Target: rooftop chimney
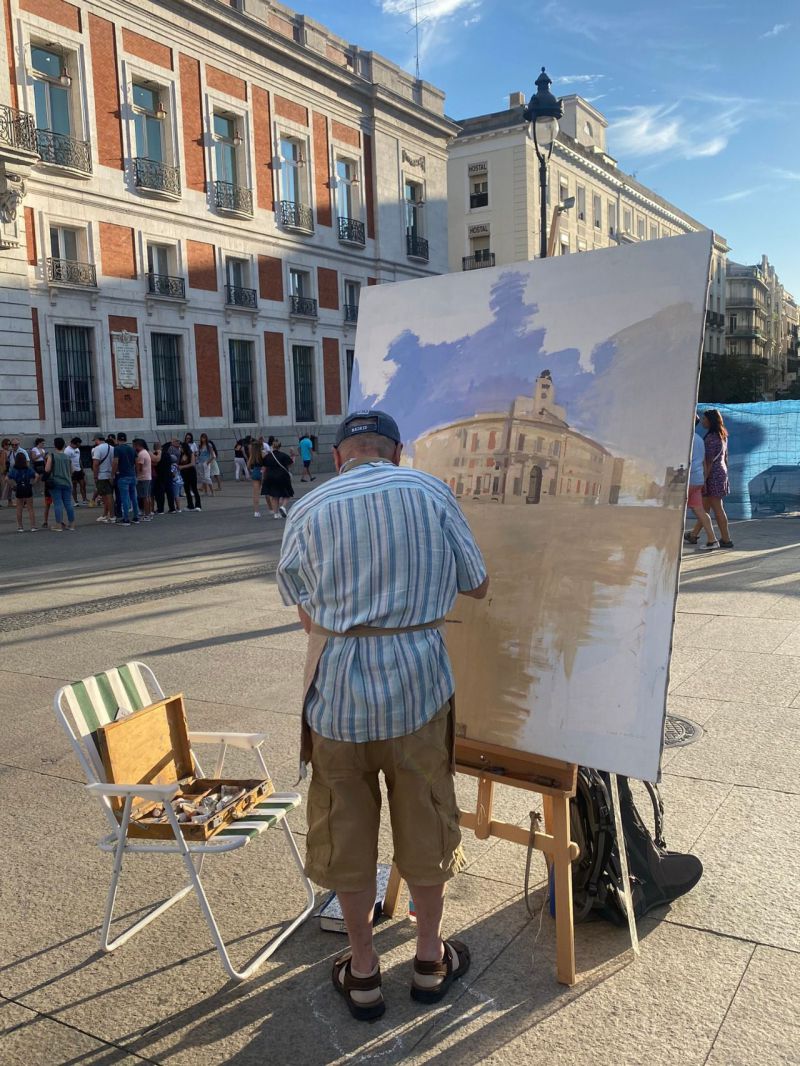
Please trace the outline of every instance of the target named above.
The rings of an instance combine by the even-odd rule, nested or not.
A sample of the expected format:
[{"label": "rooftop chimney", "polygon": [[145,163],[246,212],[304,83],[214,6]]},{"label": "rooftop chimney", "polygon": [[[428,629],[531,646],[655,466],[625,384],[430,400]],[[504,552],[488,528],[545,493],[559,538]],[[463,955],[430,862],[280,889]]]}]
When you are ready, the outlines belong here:
[{"label": "rooftop chimney", "polygon": [[509,107],[512,109],[521,106],[525,106],[527,102],[524,92],[512,92],[509,96]]}]

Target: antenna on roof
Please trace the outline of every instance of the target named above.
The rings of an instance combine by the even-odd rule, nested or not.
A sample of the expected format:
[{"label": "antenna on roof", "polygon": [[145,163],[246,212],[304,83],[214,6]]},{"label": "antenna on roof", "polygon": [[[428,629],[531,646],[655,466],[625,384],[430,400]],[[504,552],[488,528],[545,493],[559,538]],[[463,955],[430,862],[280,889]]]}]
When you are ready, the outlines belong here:
[{"label": "antenna on roof", "polygon": [[405,9],[403,13],[411,13],[413,10],[413,21],[412,25],[407,32],[415,31],[415,76],[418,81],[420,78],[420,35],[419,30],[421,25],[429,19],[429,16],[420,17],[419,11],[420,7],[428,7],[434,0],[426,0],[422,3],[418,0],[413,0],[413,5]]}]

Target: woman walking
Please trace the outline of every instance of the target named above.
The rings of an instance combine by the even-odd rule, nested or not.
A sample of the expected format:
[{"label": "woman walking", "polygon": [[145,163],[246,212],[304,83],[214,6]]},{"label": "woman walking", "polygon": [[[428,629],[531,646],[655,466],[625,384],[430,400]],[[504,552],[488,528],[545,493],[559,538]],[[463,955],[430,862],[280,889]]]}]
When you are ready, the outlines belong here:
[{"label": "woman walking", "polygon": [[190,443],[184,442],[180,447],[180,457],[178,463],[178,469],[183,485],[186,496],[188,510],[193,511],[202,509],[198,486],[197,470],[196,461],[197,457]]},{"label": "woman walking", "polygon": [[289,468],[293,461],[290,455],[281,451],[280,441],[276,441],[264,459],[262,490],[274,519],[287,518],[287,512],[285,503],[294,496],[291,474]]},{"label": "woman walking", "polygon": [[197,454],[197,479],[201,492],[205,495],[213,495],[212,468],[212,463],[215,453],[209,441],[207,434],[203,433],[200,436],[199,447]]},{"label": "woman walking", "polygon": [[249,450],[248,467],[252,484],[252,497],[254,517],[260,518],[261,514],[259,510],[264,458],[261,440],[251,440]]},{"label": "woman walking", "polygon": [[[730,535],[728,520],[723,503],[724,498],[730,493],[728,474],[728,435],[720,412],[716,409],[708,409],[701,415],[701,424],[707,430],[704,441],[705,453],[704,462],[705,482],[703,492],[703,505],[709,516],[713,515],[719,529],[719,548],[734,548]],[[691,543],[696,543],[701,525],[698,521],[686,538]]]},{"label": "woman walking", "polygon": [[33,485],[38,479],[36,472],[22,453],[18,453],[13,466],[9,471],[10,483],[14,485],[16,498],[16,511],[18,532],[24,532],[23,515],[26,510],[29,518],[30,531],[36,531],[33,492]]},{"label": "woman walking", "polygon": [[65,440],[61,437],[55,437],[53,443],[55,451],[47,456],[45,463],[45,487],[52,499],[55,513],[55,523],[52,531],[75,531],[75,513],[72,497],[72,465],[68,456],[64,454]]}]

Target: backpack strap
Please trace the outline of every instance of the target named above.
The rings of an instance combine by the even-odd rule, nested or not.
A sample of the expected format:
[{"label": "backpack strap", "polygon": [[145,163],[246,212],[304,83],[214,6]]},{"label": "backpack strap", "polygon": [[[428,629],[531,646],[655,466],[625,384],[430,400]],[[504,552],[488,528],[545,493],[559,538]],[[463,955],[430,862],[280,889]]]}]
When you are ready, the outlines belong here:
[{"label": "backpack strap", "polygon": [[586,900],[584,912],[578,920],[587,915],[598,895],[598,888],[614,847],[615,839],[610,797],[603,778],[595,771],[580,766],[578,776],[578,785],[584,791],[586,812],[592,836],[596,842],[593,854],[593,861],[586,884]]},{"label": "backpack strap", "polygon": [[647,781],[643,781],[647,790],[653,807],[654,819],[654,843],[660,849],[666,850],[666,844],[663,833],[664,823],[664,805],[657,785]]}]

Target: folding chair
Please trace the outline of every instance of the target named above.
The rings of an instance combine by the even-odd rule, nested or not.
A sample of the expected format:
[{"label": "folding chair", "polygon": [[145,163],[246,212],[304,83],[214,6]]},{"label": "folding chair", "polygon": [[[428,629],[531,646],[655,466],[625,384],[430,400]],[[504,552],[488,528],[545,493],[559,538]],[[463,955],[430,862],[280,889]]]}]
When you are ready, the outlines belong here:
[{"label": "folding chair", "polygon": [[[55,711],[70,740],[85,773],[88,790],[99,799],[112,832],[98,843],[101,850],[114,854],[114,867],[101,934],[101,947],[106,953],[114,950],[194,889],[224,968],[231,978],[240,982],[253,974],[312,912],[315,901],[314,889],[303,872],[303,863],[285,816],[299,805],[301,797],[295,792],[273,793],[246,815],[204,842],[185,841],[174,816],[171,820],[174,838],[151,842],[126,836],[134,797],[144,795],[167,804],[180,788],[177,784],[153,785],[107,783],[93,732],[116,719],[120,709],[130,713],[166,697],[151,669],[143,663],[134,661],[61,688],[55,696]],[[199,876],[206,855],[224,854],[246,846],[267,829],[281,826],[288,848],[306,894],[306,907],[288,926],[270,940],[243,971],[234,968]],[[125,854],[164,854],[180,854],[186,868],[189,883],[168,899],[161,902],[119,936],[109,939],[117,888]],[[266,780],[270,777],[261,749],[267,735],[261,733],[189,732],[190,744],[217,744],[218,752],[213,777],[220,778],[228,748],[253,751]],[[113,812],[110,797],[125,798],[120,822]],[[192,753],[196,776],[204,776],[196,756]]]}]

